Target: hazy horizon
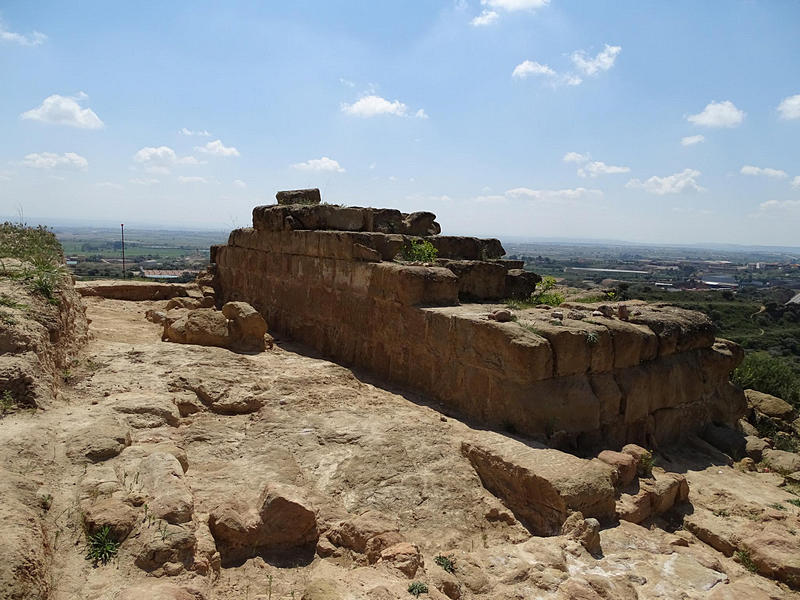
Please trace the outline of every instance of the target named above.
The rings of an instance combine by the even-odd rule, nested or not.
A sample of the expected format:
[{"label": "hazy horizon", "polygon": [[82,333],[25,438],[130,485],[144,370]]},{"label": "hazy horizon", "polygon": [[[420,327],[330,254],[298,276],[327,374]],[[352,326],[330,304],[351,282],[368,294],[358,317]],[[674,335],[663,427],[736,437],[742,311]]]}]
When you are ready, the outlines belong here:
[{"label": "hazy horizon", "polygon": [[398,4],[300,1],[286,4],[145,2],[129,5],[91,1],[76,7],[56,2],[29,3],[11,0],[0,9],[0,70],[5,86],[0,102],[0,213],[48,220],[71,219],[224,230],[249,225],[252,206],[273,203],[276,190],[319,186],[325,202],[434,211],[445,233],[510,238],[622,240],[640,244],[797,246],[800,220],[800,82],[790,74],[800,72],[800,4],[751,1],[592,4],[575,0],[447,0]]}]

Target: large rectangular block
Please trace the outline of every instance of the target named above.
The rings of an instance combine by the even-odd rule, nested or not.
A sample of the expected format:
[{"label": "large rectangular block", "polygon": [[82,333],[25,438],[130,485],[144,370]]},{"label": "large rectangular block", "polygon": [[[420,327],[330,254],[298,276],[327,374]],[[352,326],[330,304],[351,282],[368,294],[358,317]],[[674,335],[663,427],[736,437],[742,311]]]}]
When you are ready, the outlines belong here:
[{"label": "large rectangular block", "polygon": [[458,279],[447,269],[436,267],[410,266],[393,263],[382,262],[372,264],[373,273],[370,282],[369,294],[378,297],[393,301],[403,305],[452,305],[458,303]]}]

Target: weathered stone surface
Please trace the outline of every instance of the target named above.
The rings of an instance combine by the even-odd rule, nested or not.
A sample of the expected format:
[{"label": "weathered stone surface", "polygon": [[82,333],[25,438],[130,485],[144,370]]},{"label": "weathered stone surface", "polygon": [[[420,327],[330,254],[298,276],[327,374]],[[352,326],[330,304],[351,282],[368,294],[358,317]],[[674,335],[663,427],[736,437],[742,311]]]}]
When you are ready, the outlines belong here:
[{"label": "weathered stone surface", "polygon": [[750,558],[760,574],[788,583],[796,588],[800,585],[800,539],[776,527],[768,525],[761,532],[742,540],[742,546],[748,550]]},{"label": "weathered stone surface", "polygon": [[538,536],[558,534],[570,511],[576,511],[603,521],[609,521],[615,514],[614,494],[612,468],[598,460],[587,461],[552,449],[532,447],[504,436],[488,433],[475,440],[462,442],[461,451],[470,461],[487,489],[503,500],[521,522]]},{"label": "weathered stone surface", "polygon": [[229,342],[228,320],[221,312],[210,309],[199,309],[190,312],[183,317],[165,326],[163,336],[164,340],[178,343],[225,347]]},{"label": "weathered stone surface", "polygon": [[141,569],[150,572],[160,569],[169,563],[179,563],[190,567],[194,561],[193,556],[197,541],[195,536],[188,525],[177,525],[165,523],[159,527],[153,526],[141,528],[141,534],[131,538],[130,543],[130,550],[134,558],[134,564]]},{"label": "weathered stone surface", "polygon": [[732,428],[723,426],[719,426],[712,423],[707,426],[702,434],[703,438],[717,449],[732,457],[734,460],[738,460],[746,455],[746,449],[747,443],[745,437],[738,431]]},{"label": "weathered stone surface", "polygon": [[142,600],[146,598],[148,600],[203,600],[204,596],[197,589],[184,587],[169,583],[148,583],[130,587],[122,592],[117,600]]},{"label": "weathered stone surface", "polygon": [[117,455],[131,443],[130,430],[116,419],[111,417],[102,417],[91,424],[82,428],[72,435],[68,442],[67,453],[74,459],[78,460],[83,459],[93,462],[98,462],[110,459]]},{"label": "weathered stone surface", "polygon": [[295,204],[312,205],[318,205],[321,201],[320,191],[316,188],[307,189],[280,191],[276,193],[276,199],[279,205],[291,205]]},{"label": "weathered stone surface", "polygon": [[541,277],[533,272],[526,271],[521,268],[511,268],[506,272],[505,283],[504,297],[523,300],[528,299],[535,289],[537,283],[541,281]]},{"label": "weathered stone surface", "polygon": [[113,408],[116,412],[121,413],[130,427],[137,429],[161,427],[167,425],[176,427],[180,419],[179,411],[169,397],[159,398],[147,395],[133,393],[121,395],[114,403]]},{"label": "weathered stone surface", "polygon": [[572,512],[562,526],[561,534],[579,542],[591,555],[597,555],[601,553],[600,524],[596,519],[592,518],[584,519],[583,515],[579,512]]},{"label": "weathered stone surface", "polygon": [[345,600],[345,596],[341,592],[338,585],[333,580],[319,578],[312,580],[305,588],[301,600]]},{"label": "weathered stone surface", "polygon": [[191,520],[194,507],[194,501],[193,496],[186,483],[184,476],[184,469],[179,460],[172,454],[161,450],[167,448],[161,448],[150,453],[142,459],[128,465],[125,470],[126,480],[135,481],[140,493],[146,496],[150,514],[173,524],[185,523]]},{"label": "weathered stone surface", "polygon": [[421,555],[417,546],[408,542],[400,542],[386,548],[380,552],[380,563],[388,564],[402,573],[409,578],[413,578],[423,563]]},{"label": "weathered stone surface", "polygon": [[794,415],[794,409],[789,403],[775,396],[750,389],[744,391],[747,400],[748,406],[769,417],[787,421],[791,421]]},{"label": "weathered stone surface", "polygon": [[394,539],[389,534],[399,535],[398,527],[379,512],[369,511],[344,521],[327,534],[331,542],[337,546],[347,548],[361,554],[366,554],[372,540],[379,540],[379,544],[374,542],[371,546],[378,548],[378,555],[385,546],[385,540]]},{"label": "weathered stone surface", "polygon": [[430,241],[437,249],[439,258],[461,260],[488,260],[500,258],[506,253],[498,239],[480,239],[471,237],[455,236],[437,236],[431,238]]},{"label": "weathered stone surface", "polygon": [[255,551],[284,551],[310,545],[315,545],[319,537],[315,512],[302,491],[292,486],[270,483],[262,492],[257,507],[250,507],[235,499],[219,506],[213,510],[209,518],[209,527],[222,557],[223,564],[249,557]]},{"label": "weathered stone surface", "polygon": [[770,447],[769,443],[758,437],[751,435],[747,435],[745,438],[745,454],[755,462],[760,462],[763,458],[763,452]]},{"label": "weathered stone surface", "polygon": [[267,324],[262,316],[251,306],[245,302],[229,302],[222,306],[222,314],[230,320],[230,338],[229,347],[245,351],[265,351],[265,336],[267,332]]},{"label": "weathered stone surface", "polygon": [[414,236],[427,236],[438,235],[441,231],[440,225],[435,221],[436,215],[430,212],[422,212],[411,213],[404,217],[403,221],[404,229],[403,233]]},{"label": "weathered stone surface", "polygon": [[442,259],[437,261],[439,265],[447,268],[455,274],[458,279],[459,293],[459,300],[466,301],[496,300],[506,298],[506,268],[502,265],[491,261],[459,260]]}]

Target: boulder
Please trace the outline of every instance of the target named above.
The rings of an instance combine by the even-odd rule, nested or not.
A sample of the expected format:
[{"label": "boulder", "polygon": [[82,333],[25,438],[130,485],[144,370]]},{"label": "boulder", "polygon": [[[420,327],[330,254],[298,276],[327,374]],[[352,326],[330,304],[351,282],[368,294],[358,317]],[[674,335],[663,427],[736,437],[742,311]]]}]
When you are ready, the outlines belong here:
[{"label": "boulder", "polygon": [[244,302],[228,302],[222,308],[223,315],[230,320],[230,340],[228,346],[233,349],[244,351],[265,351],[265,336],[267,332],[267,325],[261,314],[250,305]]},{"label": "boulder", "polygon": [[775,396],[750,389],[744,391],[747,401],[748,407],[752,408],[764,415],[769,417],[787,421],[791,421],[792,416],[794,415],[794,409],[790,404]]},{"label": "boulder", "polygon": [[637,459],[632,455],[627,453],[605,450],[599,453],[597,458],[613,467],[617,473],[618,478],[617,483],[622,486],[629,484],[637,476]]},{"label": "boulder", "polygon": [[760,462],[763,458],[763,452],[770,447],[769,443],[759,437],[751,435],[747,435],[745,438],[746,447],[745,448],[746,456],[756,462]]},{"label": "boulder", "polygon": [[784,528],[768,525],[754,535],[742,540],[742,545],[749,553],[750,558],[760,574],[797,586],[800,582],[800,538],[787,532]]},{"label": "boulder", "polygon": [[131,546],[130,550],[134,557],[134,564],[139,568],[149,572],[153,572],[171,563],[178,563],[189,566],[194,563],[193,556],[197,541],[195,535],[188,525],[177,525],[160,522],[141,528],[140,532],[128,542]]},{"label": "boulder", "polygon": [[[373,511],[369,511],[342,522],[328,534],[330,541],[337,546],[347,548],[357,553],[364,554],[368,552],[368,544],[373,540],[378,540],[382,542],[391,538],[389,534],[395,534],[399,535],[399,531],[395,524],[388,520],[380,513]],[[372,543],[372,547],[387,547],[381,543]]]},{"label": "boulder", "polygon": [[537,283],[541,281],[541,277],[533,272],[526,271],[522,269],[509,269],[506,274],[505,285],[505,297],[510,298],[524,300],[529,298],[534,291]]},{"label": "boulder", "polygon": [[295,204],[314,205],[318,205],[322,202],[319,188],[312,188],[310,189],[304,189],[280,191],[276,192],[276,200],[279,205],[291,205]]},{"label": "boulder", "polygon": [[440,225],[435,221],[436,215],[430,212],[415,212],[409,214],[404,217],[403,222],[404,229],[403,233],[414,236],[428,236],[437,235],[442,232]]},{"label": "boulder", "polygon": [[168,311],[175,308],[192,309],[202,308],[200,299],[189,297],[177,297],[169,300],[166,305],[165,310]]},{"label": "boulder", "polygon": [[208,346],[227,347],[230,339],[228,328],[228,321],[223,313],[210,309],[199,309],[191,311],[186,315],[171,323],[165,324],[164,332],[162,336],[164,340],[178,343]]},{"label": "boulder", "polygon": [[600,524],[597,520],[592,518],[584,519],[583,515],[579,512],[573,512],[567,519],[562,526],[561,534],[580,543],[588,552],[594,556],[601,554]]},{"label": "boulder", "polygon": [[92,462],[98,462],[110,459],[117,455],[131,443],[130,430],[116,419],[111,417],[101,417],[74,433],[68,441],[67,448],[67,455],[76,460],[84,459]]},{"label": "boulder", "polygon": [[315,545],[319,537],[315,511],[301,489],[293,486],[269,483],[262,492],[257,507],[249,507],[236,498],[213,509],[209,517],[209,527],[221,556],[223,564],[229,564],[249,557],[255,552],[265,551],[269,552],[284,551]]},{"label": "boulder", "polygon": [[[160,451],[156,451],[139,461],[137,468],[138,480],[141,492],[149,497],[148,506],[151,513],[156,517],[173,524],[185,523],[191,520],[194,507],[193,497],[184,478],[184,470],[179,460],[171,453]],[[132,478],[137,479],[135,474]]]},{"label": "boulder", "polygon": [[381,551],[380,556],[379,563],[387,564],[399,571],[409,578],[413,578],[422,564],[422,558],[417,546],[408,542],[401,542],[388,547]]},{"label": "boulder", "polygon": [[148,395],[136,394],[124,394],[112,405],[115,411],[123,414],[129,426],[135,429],[155,428],[168,425],[176,428],[180,419],[180,414],[175,404],[168,398],[159,398]]},{"label": "boulder", "polygon": [[92,534],[107,526],[115,540],[120,542],[128,536],[135,526],[137,521],[137,511],[127,504],[116,498],[108,497],[99,499],[93,502],[86,502],[81,505],[84,527],[88,533]]},{"label": "boulder", "polygon": [[780,450],[766,449],[763,452],[763,461],[772,469],[781,473],[792,473],[800,470],[800,454]]}]

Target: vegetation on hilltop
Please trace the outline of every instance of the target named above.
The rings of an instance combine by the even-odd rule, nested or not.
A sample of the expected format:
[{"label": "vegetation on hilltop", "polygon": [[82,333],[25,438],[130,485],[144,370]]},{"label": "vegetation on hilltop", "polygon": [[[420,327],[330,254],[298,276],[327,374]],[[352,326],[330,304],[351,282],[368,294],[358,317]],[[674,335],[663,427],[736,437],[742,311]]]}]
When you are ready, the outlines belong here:
[{"label": "vegetation on hilltop", "polygon": [[61,246],[53,233],[43,226],[32,227],[24,224],[5,222],[0,227],[0,276],[25,282],[33,291],[54,302],[54,295],[60,282],[67,272],[64,266],[64,260]]}]

